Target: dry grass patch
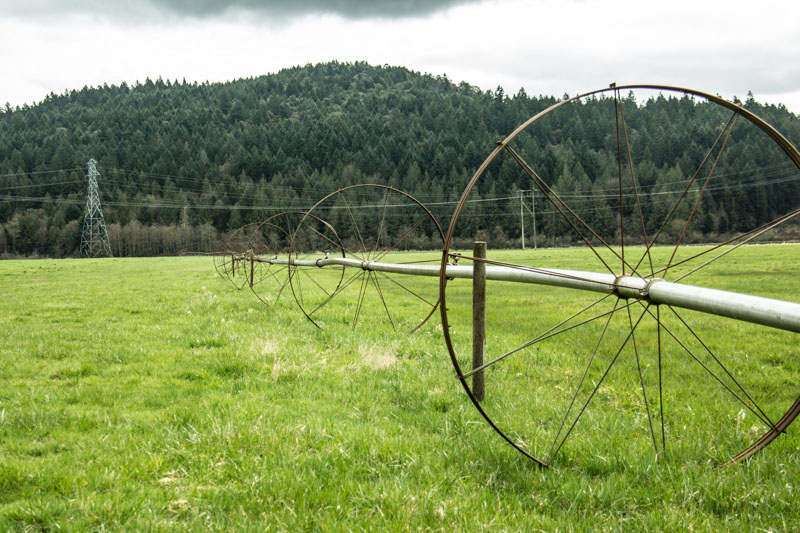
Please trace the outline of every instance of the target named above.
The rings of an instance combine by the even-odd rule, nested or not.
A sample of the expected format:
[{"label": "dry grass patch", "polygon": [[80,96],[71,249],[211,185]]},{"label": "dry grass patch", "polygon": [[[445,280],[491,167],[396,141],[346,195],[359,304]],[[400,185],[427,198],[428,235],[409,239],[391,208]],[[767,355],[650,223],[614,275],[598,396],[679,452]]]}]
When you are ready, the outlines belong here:
[{"label": "dry grass patch", "polygon": [[281,348],[281,343],[270,337],[259,339],[254,341],[251,346],[251,353],[255,355],[260,355],[262,356],[278,354]]},{"label": "dry grass patch", "polygon": [[363,365],[373,370],[382,370],[390,368],[396,364],[397,358],[396,354],[390,349],[375,345],[359,345],[359,354],[361,355]]}]

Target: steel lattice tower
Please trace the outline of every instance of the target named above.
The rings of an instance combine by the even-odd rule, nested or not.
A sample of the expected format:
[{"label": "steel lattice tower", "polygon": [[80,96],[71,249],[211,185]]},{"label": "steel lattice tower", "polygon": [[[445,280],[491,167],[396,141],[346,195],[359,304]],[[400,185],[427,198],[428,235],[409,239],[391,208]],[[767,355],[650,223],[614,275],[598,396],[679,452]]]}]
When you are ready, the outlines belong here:
[{"label": "steel lattice tower", "polygon": [[98,173],[96,169],[96,162],[93,158],[88,161],[88,194],[80,250],[81,255],[91,257],[112,256],[109,240],[99,196],[97,180]]}]

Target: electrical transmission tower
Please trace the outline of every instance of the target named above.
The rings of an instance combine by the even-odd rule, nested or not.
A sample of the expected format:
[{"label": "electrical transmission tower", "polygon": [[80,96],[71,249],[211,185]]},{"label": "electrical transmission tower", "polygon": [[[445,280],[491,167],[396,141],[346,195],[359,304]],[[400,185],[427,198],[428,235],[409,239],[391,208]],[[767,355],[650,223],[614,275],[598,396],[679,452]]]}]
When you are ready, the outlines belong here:
[{"label": "electrical transmission tower", "polygon": [[80,250],[81,254],[89,257],[112,256],[111,250],[98,191],[96,163],[95,159],[89,159],[88,164],[88,194]]}]

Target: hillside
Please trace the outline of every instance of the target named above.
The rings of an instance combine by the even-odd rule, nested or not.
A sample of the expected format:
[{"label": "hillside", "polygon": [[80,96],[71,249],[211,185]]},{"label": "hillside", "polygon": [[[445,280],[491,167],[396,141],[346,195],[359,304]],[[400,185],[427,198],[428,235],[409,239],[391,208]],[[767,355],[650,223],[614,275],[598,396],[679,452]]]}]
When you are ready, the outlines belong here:
[{"label": "hillside", "polygon": [[[287,69],[271,75],[225,83],[203,84],[149,79],[140,84],[91,88],[50,96],[38,105],[0,111],[0,255],[34,254],[58,257],[76,255],[86,192],[86,161],[93,156],[98,162],[100,190],[115,255],[152,255],[215,250],[219,234],[287,209],[307,209],[325,193],[353,183],[373,182],[394,185],[431,204],[444,226],[468,179],[499,140],[532,115],[560,100],[552,96],[506,95],[501,88],[494,92],[401,68],[335,62]],[[746,138],[747,153],[721,161],[718,173],[733,184],[705,197],[696,232],[700,236],[748,229],[800,204],[800,189],[795,169],[776,178],[759,169],[748,172],[747,180],[738,182],[750,162],[771,150],[764,139]],[[661,97],[633,104],[629,119],[638,138],[661,147],[638,164],[643,187],[664,188],[676,174],[690,173],[698,154],[707,148],[701,125],[709,121],[708,103]],[[577,113],[555,122],[532,140],[547,153],[543,170],[554,177],[555,189],[588,196],[606,186],[607,170],[617,164],[599,153],[609,143],[599,112],[608,107],[606,98],[581,103]],[[479,185],[478,192],[486,201],[481,222],[467,231],[492,231],[500,245],[520,236],[518,190],[532,187],[518,168],[501,167]],[[768,120],[790,140],[800,143],[800,120],[783,107],[762,106],[750,98],[742,105]],[[570,230],[552,221],[543,202],[537,220],[554,243]],[[614,211],[613,199],[600,200],[604,209]],[[687,130],[672,131],[669,124],[689,124]],[[672,134],[666,143],[665,130]]]}]

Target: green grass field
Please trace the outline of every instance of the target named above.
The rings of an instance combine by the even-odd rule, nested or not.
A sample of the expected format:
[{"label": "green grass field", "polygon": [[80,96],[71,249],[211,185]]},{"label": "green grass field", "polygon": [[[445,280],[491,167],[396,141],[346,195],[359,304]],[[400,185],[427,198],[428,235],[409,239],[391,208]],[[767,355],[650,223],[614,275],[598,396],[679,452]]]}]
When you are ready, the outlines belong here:
[{"label": "green grass field", "polygon": [[[412,336],[391,330],[380,302],[368,293],[356,332],[351,331],[354,297],[345,295],[319,315],[320,330],[305,320],[287,291],[267,305],[218,276],[209,257],[0,262],[0,530],[452,530],[567,531],[598,530],[796,530],[800,517],[795,494],[800,488],[800,422],[748,463],[715,469],[758,429],[751,417],[710,383],[697,365],[682,363],[674,346],[665,352],[666,451],[657,460],[641,395],[641,381],[647,382],[648,406],[658,409],[652,326],[641,326],[642,380],[630,352],[625,352],[550,468],[539,468],[501,440],[482,419],[453,375],[437,314]],[[487,371],[487,410],[528,450],[547,449],[558,406],[581,370],[579,356],[596,342],[599,325],[541,345]],[[796,336],[700,316],[689,317],[771,412],[800,392],[800,361]],[[587,301],[585,295],[547,288],[494,283],[490,284],[487,352],[509,349],[530,338],[529,329],[556,321]],[[691,282],[800,301],[796,275],[800,245],[746,246]],[[469,292],[455,281],[448,299],[457,347],[464,348]],[[385,299],[396,322],[413,324],[420,306],[386,283]],[[585,259],[572,249],[526,252],[543,266],[582,267]],[[419,291],[436,291],[437,279],[419,279]],[[503,251],[491,257],[517,261],[524,252]],[[626,314],[609,337],[624,335]]]}]

